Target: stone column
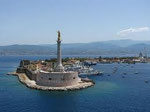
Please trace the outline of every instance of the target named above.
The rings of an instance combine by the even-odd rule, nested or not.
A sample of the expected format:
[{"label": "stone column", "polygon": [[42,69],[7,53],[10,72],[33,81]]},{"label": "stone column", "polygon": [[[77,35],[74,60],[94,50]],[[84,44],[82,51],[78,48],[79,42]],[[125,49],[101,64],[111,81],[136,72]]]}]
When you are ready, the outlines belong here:
[{"label": "stone column", "polygon": [[57,45],[57,64],[55,70],[57,72],[63,72],[64,70],[64,68],[62,64],[61,51],[61,45],[60,32],[58,30],[58,34]]}]

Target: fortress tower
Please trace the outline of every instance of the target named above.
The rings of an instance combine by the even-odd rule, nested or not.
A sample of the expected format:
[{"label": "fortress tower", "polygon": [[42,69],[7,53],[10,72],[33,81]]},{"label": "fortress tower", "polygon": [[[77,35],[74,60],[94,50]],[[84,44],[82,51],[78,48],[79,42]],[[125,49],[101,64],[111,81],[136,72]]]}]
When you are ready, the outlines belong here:
[{"label": "fortress tower", "polygon": [[71,71],[69,72],[64,70],[64,68],[62,64],[61,51],[61,40],[60,31],[56,32],[58,33],[57,44],[57,62],[56,67],[55,67],[53,72],[41,71],[36,75],[36,84],[41,86],[54,87],[64,87],[69,86],[78,85],[81,80],[78,76],[78,73],[76,72]]}]

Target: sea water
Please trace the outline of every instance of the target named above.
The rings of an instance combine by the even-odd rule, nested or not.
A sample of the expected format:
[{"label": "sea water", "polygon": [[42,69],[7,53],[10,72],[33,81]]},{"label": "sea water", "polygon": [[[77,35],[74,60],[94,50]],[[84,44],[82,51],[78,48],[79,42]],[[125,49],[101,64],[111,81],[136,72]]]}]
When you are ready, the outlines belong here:
[{"label": "sea water", "polygon": [[[0,112],[150,112],[150,65],[149,63],[127,64],[116,64],[118,63],[110,64],[98,64],[95,66],[93,66],[94,69],[99,70],[104,72],[104,74],[100,76],[88,76],[92,79],[97,83],[92,87],[85,89],[73,91],[63,91],[59,92],[53,91],[44,91],[36,90],[28,88],[24,85],[19,82],[17,76],[5,75],[9,72],[13,72],[18,67],[20,59],[29,59],[33,60],[42,59],[48,59],[50,56],[1,56],[0,59]],[[145,83],[145,80],[149,81],[148,83]],[[116,72],[113,71],[117,68]]]}]

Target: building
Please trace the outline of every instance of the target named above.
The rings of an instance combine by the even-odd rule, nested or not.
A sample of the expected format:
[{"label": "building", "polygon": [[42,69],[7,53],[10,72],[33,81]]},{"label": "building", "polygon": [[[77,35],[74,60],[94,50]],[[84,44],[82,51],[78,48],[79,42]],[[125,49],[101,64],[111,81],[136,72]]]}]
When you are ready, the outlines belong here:
[{"label": "building", "polygon": [[143,63],[147,62],[147,56],[145,55],[144,57],[141,51],[139,54],[139,58],[140,62],[144,62]]}]

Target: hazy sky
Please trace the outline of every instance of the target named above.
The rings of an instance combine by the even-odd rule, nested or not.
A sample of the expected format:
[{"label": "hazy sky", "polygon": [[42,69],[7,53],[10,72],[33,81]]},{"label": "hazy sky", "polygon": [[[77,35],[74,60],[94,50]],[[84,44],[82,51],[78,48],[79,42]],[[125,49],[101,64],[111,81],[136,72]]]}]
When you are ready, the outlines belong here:
[{"label": "hazy sky", "polygon": [[150,0],[0,0],[0,45],[21,44],[51,44],[55,43],[57,36],[56,30],[60,30],[62,34],[63,42],[66,43],[89,42],[109,40],[125,39],[146,40],[150,40]]}]

